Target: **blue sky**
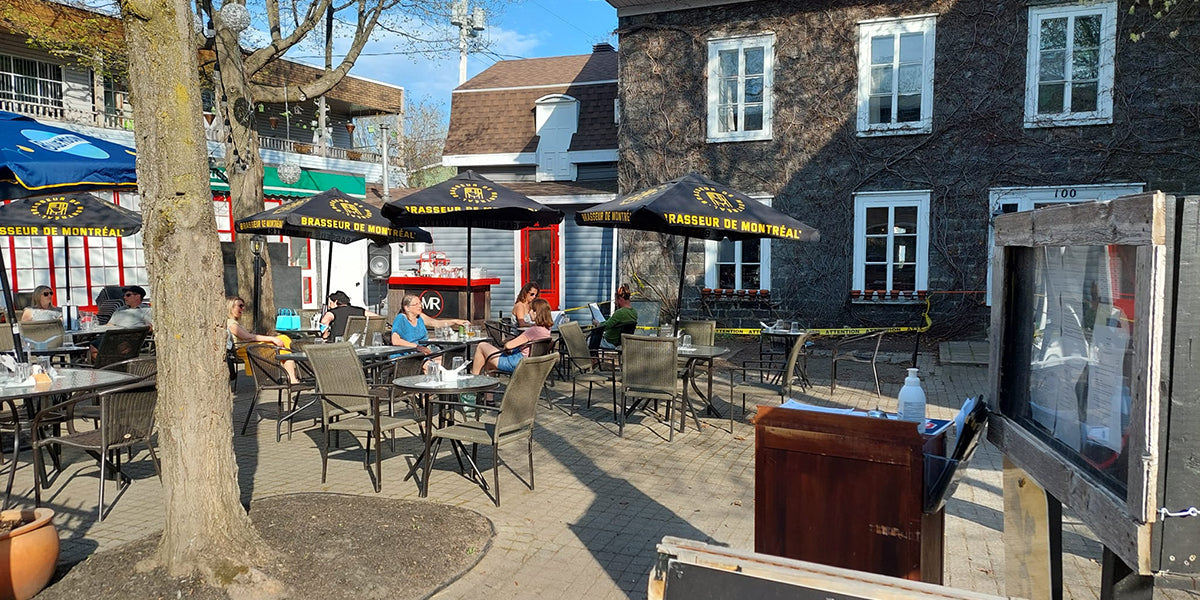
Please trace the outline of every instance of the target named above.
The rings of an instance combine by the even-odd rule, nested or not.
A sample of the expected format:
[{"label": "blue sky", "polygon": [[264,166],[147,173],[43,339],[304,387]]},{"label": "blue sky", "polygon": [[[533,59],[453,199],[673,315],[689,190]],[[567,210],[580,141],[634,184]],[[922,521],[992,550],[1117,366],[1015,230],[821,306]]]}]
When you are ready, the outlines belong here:
[{"label": "blue sky", "polygon": [[[505,7],[503,13],[487,15],[487,28],[481,33],[491,45],[486,54],[471,54],[468,58],[468,78],[473,77],[499,60],[542,57],[591,53],[593,44],[603,42],[617,46],[616,36],[612,32],[617,26],[616,10],[603,0],[518,0]],[[352,71],[353,75],[404,87],[410,101],[428,97],[448,109],[451,90],[458,85],[458,55],[456,51],[433,59],[396,53],[396,40],[377,35],[368,45]],[[446,22],[443,35],[456,35],[457,27]]]}]

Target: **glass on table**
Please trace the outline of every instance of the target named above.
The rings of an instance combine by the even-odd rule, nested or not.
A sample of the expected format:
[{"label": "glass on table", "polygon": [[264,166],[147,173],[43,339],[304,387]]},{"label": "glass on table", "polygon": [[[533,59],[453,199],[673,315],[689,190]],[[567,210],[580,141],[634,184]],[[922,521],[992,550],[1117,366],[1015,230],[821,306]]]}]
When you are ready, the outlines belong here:
[{"label": "glass on table", "polygon": [[692,336],[689,334],[682,335],[680,347],[681,349],[690,350],[692,347]]},{"label": "glass on table", "polygon": [[384,345],[383,342],[383,336],[381,332],[375,332],[372,334],[371,345],[376,347]]},{"label": "glass on table", "polygon": [[457,374],[458,377],[462,377],[463,373],[459,369],[464,365],[465,361],[464,357],[460,356],[454,356],[451,363],[452,368]]}]

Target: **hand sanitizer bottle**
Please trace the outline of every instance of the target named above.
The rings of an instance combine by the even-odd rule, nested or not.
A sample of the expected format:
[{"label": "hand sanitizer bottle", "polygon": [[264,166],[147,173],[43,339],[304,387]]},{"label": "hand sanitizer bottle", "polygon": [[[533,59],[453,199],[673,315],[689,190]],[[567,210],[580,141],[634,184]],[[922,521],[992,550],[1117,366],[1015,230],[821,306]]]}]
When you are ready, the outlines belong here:
[{"label": "hand sanitizer bottle", "polygon": [[921,382],[917,375],[918,368],[909,368],[907,376],[898,396],[898,415],[900,420],[918,422],[918,431],[923,433],[925,421],[925,394],[921,386]]}]

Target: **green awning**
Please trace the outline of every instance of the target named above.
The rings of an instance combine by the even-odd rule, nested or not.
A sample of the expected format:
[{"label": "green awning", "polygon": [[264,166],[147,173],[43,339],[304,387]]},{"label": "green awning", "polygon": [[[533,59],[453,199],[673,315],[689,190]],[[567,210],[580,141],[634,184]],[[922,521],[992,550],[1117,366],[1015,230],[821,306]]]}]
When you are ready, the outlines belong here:
[{"label": "green awning", "polygon": [[[336,188],[348,195],[360,198],[365,197],[366,187],[364,178],[360,176],[311,171],[302,169],[300,178],[296,183],[286,184],[279,180],[276,167],[264,167],[264,196],[277,198],[308,197],[330,189]],[[210,187],[215,192],[228,192],[229,184],[224,181],[214,172],[210,171]],[[218,169],[223,176],[225,169]]]}]

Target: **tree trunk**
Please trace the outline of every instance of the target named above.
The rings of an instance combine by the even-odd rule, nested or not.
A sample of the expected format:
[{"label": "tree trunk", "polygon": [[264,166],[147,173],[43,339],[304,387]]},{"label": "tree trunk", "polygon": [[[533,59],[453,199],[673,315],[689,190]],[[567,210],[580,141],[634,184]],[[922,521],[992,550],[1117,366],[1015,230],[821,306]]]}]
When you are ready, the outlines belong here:
[{"label": "tree trunk", "polygon": [[158,352],[158,420],[166,504],[166,520],[157,557],[173,576],[199,573],[210,581],[227,583],[269,554],[241,504],[232,441],[232,401],[223,362],[225,347],[225,303],[222,296],[222,262],[207,179],[206,146],[202,126],[197,54],[192,42],[192,19],[187,0],[121,0],[129,55],[131,99],[137,124],[138,180],[144,223],[144,245],[151,286],[155,291],[155,334]]},{"label": "tree trunk", "polygon": [[[234,222],[265,210],[263,190],[263,168],[255,119],[256,105],[252,97],[238,43],[238,34],[219,26],[216,40],[220,79],[216,83],[221,98],[220,107],[229,133],[225,141],[226,175],[229,181],[232,214]],[[274,303],[271,264],[266,250],[263,257],[265,266],[261,286],[261,300],[251,297],[254,286],[254,268],[249,236],[234,233],[237,270],[238,293],[247,303],[247,315],[253,316],[255,310],[262,310],[261,329],[268,330],[273,327]]]}]

